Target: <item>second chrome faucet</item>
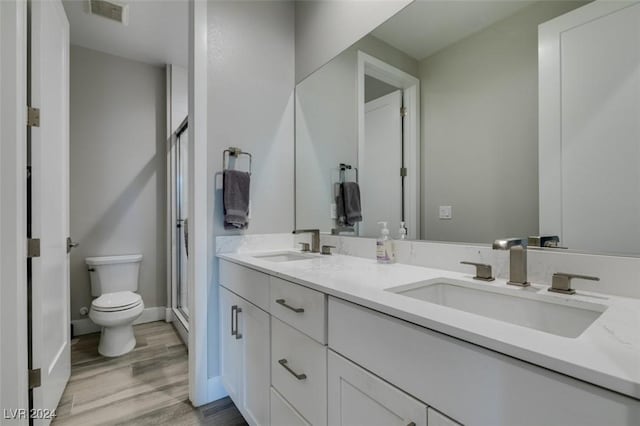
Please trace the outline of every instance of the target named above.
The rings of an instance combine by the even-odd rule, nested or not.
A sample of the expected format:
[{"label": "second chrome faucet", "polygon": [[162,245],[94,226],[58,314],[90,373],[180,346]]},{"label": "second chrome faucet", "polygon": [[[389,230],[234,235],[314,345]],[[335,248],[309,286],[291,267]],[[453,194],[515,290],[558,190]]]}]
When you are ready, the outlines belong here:
[{"label": "second chrome faucet", "polygon": [[530,285],[527,278],[527,240],[523,238],[508,238],[495,240],[493,244],[493,249],[500,250],[509,250],[510,254],[510,267],[509,280],[507,284],[525,287]]}]

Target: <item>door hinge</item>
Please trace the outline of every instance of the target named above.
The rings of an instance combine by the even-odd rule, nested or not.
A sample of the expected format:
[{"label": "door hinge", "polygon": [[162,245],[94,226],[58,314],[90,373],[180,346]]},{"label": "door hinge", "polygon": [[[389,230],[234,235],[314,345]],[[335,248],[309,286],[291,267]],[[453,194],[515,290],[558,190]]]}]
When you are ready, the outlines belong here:
[{"label": "door hinge", "polygon": [[402,177],[406,177],[407,175],[407,169],[406,167],[402,167],[400,170],[400,176]]},{"label": "door hinge", "polygon": [[40,125],[40,112],[39,108],[27,107],[27,126],[32,127],[39,127]]},{"label": "door hinge", "polygon": [[407,108],[405,107],[401,107],[400,111],[401,115],[401,117],[405,117],[408,113]]},{"label": "door hinge", "polygon": [[28,371],[28,381],[29,389],[32,389],[37,388],[41,386],[41,369],[37,368],[39,369],[32,369]]},{"label": "door hinge", "polygon": [[40,257],[40,239],[34,238],[36,239],[28,239],[27,242],[27,257],[29,258]]}]

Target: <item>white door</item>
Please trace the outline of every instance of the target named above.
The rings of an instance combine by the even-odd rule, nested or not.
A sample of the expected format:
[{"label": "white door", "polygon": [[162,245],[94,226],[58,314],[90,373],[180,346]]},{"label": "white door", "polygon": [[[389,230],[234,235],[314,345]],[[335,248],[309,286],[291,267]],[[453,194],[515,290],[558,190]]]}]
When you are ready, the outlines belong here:
[{"label": "white door", "polygon": [[353,363],[331,351],[328,351],[328,424],[335,426],[377,426],[404,426],[408,425],[419,426],[427,426],[427,406]]},{"label": "white door", "polygon": [[219,302],[220,322],[221,326],[220,331],[220,340],[221,348],[220,352],[221,372],[221,379],[225,389],[236,405],[241,405],[242,391],[242,369],[243,365],[242,361],[241,342],[242,334],[238,339],[238,311],[240,298],[222,287],[219,287]]},{"label": "white door", "polygon": [[387,221],[393,236],[398,232],[402,218],[402,179],[400,175],[400,170],[402,166],[402,126],[401,119],[402,92],[400,90],[381,97],[365,104],[365,138],[364,145],[359,153],[361,202],[363,221],[360,225],[360,235],[370,237],[379,236],[379,221]]},{"label": "white door", "polygon": [[242,310],[239,316],[239,329],[241,333],[243,368],[243,387],[242,406],[250,424],[264,425],[269,424],[269,412],[270,364],[270,340],[269,327],[270,323],[269,314],[250,303],[242,300],[240,305]]},{"label": "white door", "polygon": [[561,235],[561,245],[577,250],[637,254],[639,250],[640,228],[640,103],[640,2],[595,1],[541,25],[539,30],[540,72],[540,174],[540,234]]},{"label": "white door", "polygon": [[[40,256],[32,258],[32,367],[41,370],[41,386],[33,389],[33,409],[55,410],[70,375],[70,342],[69,259],[66,240],[69,234],[69,26],[62,4],[59,0],[31,2],[31,105],[40,109],[40,127],[31,127],[31,237],[40,239]],[[35,420],[35,424],[48,424],[49,420]]]}]

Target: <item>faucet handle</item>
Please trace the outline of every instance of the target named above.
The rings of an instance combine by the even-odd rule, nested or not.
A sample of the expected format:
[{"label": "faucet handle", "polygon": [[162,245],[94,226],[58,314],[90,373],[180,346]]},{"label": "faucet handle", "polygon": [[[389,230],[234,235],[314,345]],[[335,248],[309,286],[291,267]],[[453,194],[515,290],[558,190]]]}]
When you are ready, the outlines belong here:
[{"label": "faucet handle", "polygon": [[305,242],[301,242],[297,244],[300,244],[302,246],[301,251],[304,252],[309,252],[310,250],[310,244]]},{"label": "faucet handle", "polygon": [[471,265],[476,267],[476,274],[473,279],[485,281],[492,281],[495,279],[492,274],[492,267],[490,264],[486,264],[467,261],[462,261],[459,263],[466,265]]},{"label": "faucet handle", "polygon": [[335,246],[329,245],[323,245],[321,249],[321,254],[324,255],[330,255],[332,254],[331,249],[334,248],[335,248]]},{"label": "faucet handle", "polygon": [[570,283],[573,278],[595,281],[600,281],[600,278],[593,276],[560,272],[553,274],[552,279],[552,285],[547,291],[571,295],[575,294],[575,290],[570,287]]}]

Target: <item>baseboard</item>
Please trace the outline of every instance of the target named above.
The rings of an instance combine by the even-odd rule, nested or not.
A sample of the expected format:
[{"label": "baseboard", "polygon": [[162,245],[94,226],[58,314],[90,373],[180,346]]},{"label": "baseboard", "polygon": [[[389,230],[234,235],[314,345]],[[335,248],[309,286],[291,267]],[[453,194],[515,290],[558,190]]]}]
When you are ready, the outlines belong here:
[{"label": "baseboard", "polygon": [[[157,321],[166,321],[166,309],[163,305],[159,307],[144,308],[142,315],[134,322],[134,324],[139,324]],[[76,336],[93,333],[101,331],[101,327],[94,323],[88,318],[77,320],[72,320],[71,323],[73,325],[74,333]]]},{"label": "baseboard", "polygon": [[165,321],[168,322],[172,322],[173,320],[173,315],[172,310],[170,307],[166,307],[168,308],[165,308]]}]

